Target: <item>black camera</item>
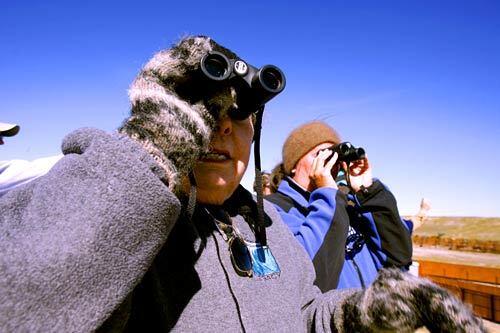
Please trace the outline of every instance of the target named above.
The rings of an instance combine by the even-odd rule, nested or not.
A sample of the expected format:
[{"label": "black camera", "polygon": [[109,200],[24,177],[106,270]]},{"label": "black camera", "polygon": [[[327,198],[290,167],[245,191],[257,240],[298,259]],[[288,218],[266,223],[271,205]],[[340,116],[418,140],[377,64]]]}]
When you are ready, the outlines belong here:
[{"label": "black camera", "polygon": [[252,66],[240,59],[229,59],[223,54],[219,52],[213,51],[207,54],[201,59],[200,66],[201,71],[204,77],[216,83],[230,82],[238,87],[238,102],[239,108],[235,113],[230,116],[239,119],[243,119],[255,112],[284,89],[286,82],[284,74],[278,67],[271,65],[265,65],[259,69]]},{"label": "black camera", "polygon": [[[337,153],[338,157],[337,161],[350,162],[358,160],[365,158],[365,151],[363,148],[354,146],[349,142],[343,142],[328,148],[327,149]],[[325,160],[326,164],[333,156],[333,154]]]}]

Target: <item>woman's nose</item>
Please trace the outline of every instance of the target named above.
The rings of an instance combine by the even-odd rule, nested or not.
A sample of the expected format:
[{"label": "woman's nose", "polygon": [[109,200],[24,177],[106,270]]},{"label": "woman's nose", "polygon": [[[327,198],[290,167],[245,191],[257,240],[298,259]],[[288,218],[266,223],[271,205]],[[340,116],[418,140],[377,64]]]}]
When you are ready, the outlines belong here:
[{"label": "woman's nose", "polygon": [[219,119],[217,124],[215,130],[220,136],[226,136],[231,134],[232,132],[232,121],[230,117],[226,116],[220,119]]}]

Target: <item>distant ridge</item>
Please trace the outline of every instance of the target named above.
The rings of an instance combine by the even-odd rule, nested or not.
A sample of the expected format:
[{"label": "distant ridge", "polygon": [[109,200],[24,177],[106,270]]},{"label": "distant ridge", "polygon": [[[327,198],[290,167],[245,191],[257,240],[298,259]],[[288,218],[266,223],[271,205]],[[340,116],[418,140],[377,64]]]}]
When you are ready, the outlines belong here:
[{"label": "distant ridge", "polygon": [[492,253],[500,254],[500,218],[470,217],[429,217],[425,223],[413,233],[413,242],[415,246],[420,246],[429,247],[434,246],[446,248],[450,250],[469,251]]}]

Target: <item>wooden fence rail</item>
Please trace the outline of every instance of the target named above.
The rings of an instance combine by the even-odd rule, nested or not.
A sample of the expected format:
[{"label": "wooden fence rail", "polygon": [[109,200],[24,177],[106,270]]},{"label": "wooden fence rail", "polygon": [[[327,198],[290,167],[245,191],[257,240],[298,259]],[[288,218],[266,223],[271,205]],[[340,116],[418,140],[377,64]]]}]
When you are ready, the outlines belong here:
[{"label": "wooden fence rail", "polygon": [[419,260],[419,275],[430,279],[436,283],[446,288],[452,292],[463,301],[471,305],[475,313],[485,319],[500,323],[500,268],[465,265]]}]

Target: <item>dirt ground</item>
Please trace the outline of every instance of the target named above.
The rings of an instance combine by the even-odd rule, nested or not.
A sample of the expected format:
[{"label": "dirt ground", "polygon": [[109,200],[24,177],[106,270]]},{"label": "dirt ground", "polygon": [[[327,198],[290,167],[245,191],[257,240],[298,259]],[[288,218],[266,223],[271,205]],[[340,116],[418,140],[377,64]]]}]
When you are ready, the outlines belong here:
[{"label": "dirt ground", "polygon": [[493,333],[500,333],[500,325],[495,323],[484,320],[482,321],[484,322],[486,329],[487,327],[488,332]]},{"label": "dirt ground", "polygon": [[456,251],[452,251],[445,249],[425,247],[420,247],[414,246],[413,251],[413,257],[417,262],[419,259],[426,260],[458,264],[500,268],[500,254]]},{"label": "dirt ground", "polygon": [[[483,322],[486,328],[489,333],[500,333],[500,325],[495,323],[484,320],[483,321]],[[415,333],[429,333],[429,331],[427,329],[423,328],[416,330]]]}]

